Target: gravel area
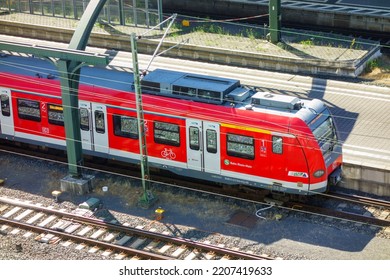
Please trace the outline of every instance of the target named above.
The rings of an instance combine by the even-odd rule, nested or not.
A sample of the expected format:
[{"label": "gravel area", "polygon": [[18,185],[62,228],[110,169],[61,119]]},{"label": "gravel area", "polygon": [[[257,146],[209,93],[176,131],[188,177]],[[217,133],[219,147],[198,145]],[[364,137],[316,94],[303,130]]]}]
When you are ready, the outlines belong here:
[{"label": "gravel area", "polygon": [[[6,196],[71,210],[90,197],[100,197],[104,204],[103,209],[97,211],[96,215],[118,220],[121,223],[126,223],[133,227],[142,226],[146,229],[154,228],[159,232],[169,232],[175,235],[218,244],[222,243],[231,248],[244,248],[258,254],[264,254],[285,259],[343,260],[390,260],[390,234],[385,229],[322,217],[296,212],[289,212],[280,208],[272,208],[261,212],[261,217],[255,217],[253,227],[238,226],[227,223],[233,214],[240,210],[254,217],[256,210],[267,207],[263,205],[256,205],[210,195],[206,195],[182,190],[176,187],[152,185],[153,194],[158,197],[158,202],[149,209],[142,209],[136,205],[142,192],[140,182],[134,179],[91,171],[85,172],[95,176],[95,188],[92,193],[81,196],[62,194],[59,202],[55,202],[51,195],[52,190],[60,190],[60,179],[67,175],[66,165],[1,153],[0,154],[0,179],[6,179],[4,186],[0,186],[0,196]],[[104,256],[100,253],[90,254],[87,249],[77,250],[74,245],[67,248],[60,245],[49,245],[40,243],[20,234],[9,234],[0,236],[0,259],[24,259],[43,260],[49,259],[74,260],[115,259],[115,255]],[[163,219],[159,221],[155,220],[154,212],[159,206],[165,210]],[[107,186],[109,191],[103,192],[102,187]],[[19,243],[23,249],[18,248]]]},{"label": "gravel area", "polygon": [[[326,61],[348,61],[356,59],[361,59],[372,47],[376,42],[350,36],[345,36],[329,33],[297,31],[293,29],[289,29],[283,28],[283,43],[275,45],[264,39],[264,31],[262,26],[251,25],[250,27],[229,22],[225,23],[213,24],[191,22],[190,27],[185,27],[181,25],[181,20],[177,20],[167,35],[166,41],[174,43],[181,43],[189,39],[187,44],[198,46],[202,46],[225,49],[228,45],[229,50],[238,51],[251,52],[266,55],[287,57],[293,59],[318,59]],[[27,14],[27,13],[0,14],[0,19],[4,21],[19,22],[26,24],[55,27],[65,29],[76,29],[78,21],[70,18],[64,18],[45,16]],[[134,32],[143,34],[144,30],[138,27],[115,25],[101,22],[95,24],[92,31],[94,33],[106,34],[129,35]],[[150,39],[157,37],[158,42],[164,32],[157,29],[145,36]]]}]

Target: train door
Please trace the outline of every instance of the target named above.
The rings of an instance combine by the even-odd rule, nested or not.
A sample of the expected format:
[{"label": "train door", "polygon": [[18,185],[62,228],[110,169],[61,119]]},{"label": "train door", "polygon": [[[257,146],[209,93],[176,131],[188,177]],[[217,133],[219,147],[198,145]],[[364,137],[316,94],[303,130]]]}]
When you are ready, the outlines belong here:
[{"label": "train door", "polygon": [[221,170],[220,163],[220,146],[219,148],[220,142],[220,125],[217,123],[207,122],[203,122],[203,132],[204,154],[204,169],[206,172],[220,174]]},{"label": "train door", "polygon": [[0,101],[1,105],[0,122],[0,128],[1,134],[6,135],[14,136],[14,128],[13,113],[12,106],[11,91],[8,89],[4,88],[0,88]]},{"label": "train door", "polygon": [[94,148],[95,152],[108,153],[109,149],[108,142],[107,117],[106,105],[96,103],[92,103],[93,133],[92,131],[94,143]]},{"label": "train door", "polygon": [[199,120],[187,119],[186,121],[187,159],[187,167],[194,170],[220,174],[220,149],[219,144],[220,134],[219,123],[203,122]]},{"label": "train door", "polygon": [[83,149],[92,151],[94,150],[93,137],[92,126],[93,128],[92,121],[92,116],[91,111],[92,113],[91,103],[89,102],[81,101],[80,99],[79,103],[80,117],[80,127],[81,135],[82,147]]},{"label": "train door", "polygon": [[195,170],[202,171],[203,167],[203,157],[202,136],[201,138],[202,132],[202,121],[197,120],[187,119],[186,122],[186,126],[187,132],[186,130],[187,148],[187,168]]}]

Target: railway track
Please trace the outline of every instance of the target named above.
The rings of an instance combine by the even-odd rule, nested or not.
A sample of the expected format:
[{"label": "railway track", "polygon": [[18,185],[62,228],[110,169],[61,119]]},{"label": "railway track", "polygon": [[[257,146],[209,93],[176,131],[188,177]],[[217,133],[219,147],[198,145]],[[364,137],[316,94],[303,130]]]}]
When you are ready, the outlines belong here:
[{"label": "railway track", "polygon": [[69,246],[73,244],[80,248],[87,248],[92,254],[102,250],[102,255],[116,254],[116,259],[142,259],[165,260],[179,259],[188,260],[196,259],[213,260],[233,259],[250,260],[256,260],[273,259],[265,256],[259,256],[252,253],[233,249],[225,248],[223,244],[213,245],[175,236],[168,233],[158,233],[152,229],[133,228],[120,224],[116,221],[105,221],[95,217],[93,211],[76,209],[70,213],[63,209],[55,209],[8,198],[0,197],[0,231],[4,236],[9,232],[23,230],[26,237],[30,236],[38,241],[49,244],[55,244],[59,243],[63,246]]},{"label": "railway track", "polygon": [[[318,206],[308,203],[289,202],[284,205],[290,209],[312,213],[328,217],[331,217],[347,221],[382,227],[390,227],[390,201],[354,195],[351,195],[334,192],[330,192],[323,198],[327,200],[337,200],[342,201],[342,205],[333,209]],[[352,210],[357,208],[355,207],[347,207],[347,202],[358,206],[358,210]]]},{"label": "railway track", "polygon": [[[350,195],[333,192],[326,195],[321,195],[321,198],[328,200],[332,199],[359,204],[363,208],[369,209],[363,213],[365,214],[353,213],[345,209],[331,209],[317,206],[312,204],[309,199],[308,203],[304,203],[293,201],[283,202],[282,208],[292,211],[300,211],[346,220],[385,227],[390,227],[390,212],[386,211],[390,208],[390,203],[387,201],[354,195]],[[202,181],[197,182],[196,180],[189,181],[184,178],[180,178],[171,174],[152,173],[152,182],[166,184],[170,186],[176,186],[179,188],[186,189],[212,195],[219,195],[228,198],[244,200],[250,203],[270,203],[265,201],[268,192],[243,186],[237,187],[221,186]],[[102,162],[93,158],[85,160],[85,168],[95,170],[102,170],[112,174],[129,176],[135,178],[139,178],[140,174],[139,167],[129,168],[129,166],[116,161]],[[16,154],[26,154],[30,156],[49,159],[53,161],[66,163],[66,159],[63,155],[47,154],[47,151],[40,151],[31,149],[27,151],[19,147],[11,147],[7,145],[0,145],[0,149],[6,150]],[[373,213],[378,212],[375,216],[368,213],[369,212]]]},{"label": "railway track", "polygon": [[381,207],[385,208],[390,209],[390,201],[379,199],[375,199],[373,198],[356,195],[352,195],[334,192],[331,192],[327,194],[333,197],[333,198],[341,200],[348,201],[361,204],[374,206],[377,207]]}]

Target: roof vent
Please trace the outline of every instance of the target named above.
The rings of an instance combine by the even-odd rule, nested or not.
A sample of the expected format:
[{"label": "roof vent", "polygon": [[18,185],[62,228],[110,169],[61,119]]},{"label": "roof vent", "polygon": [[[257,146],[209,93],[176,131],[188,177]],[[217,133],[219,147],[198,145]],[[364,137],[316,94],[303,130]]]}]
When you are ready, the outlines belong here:
[{"label": "roof vent", "polygon": [[270,107],[279,109],[298,110],[302,107],[302,103],[300,99],[298,97],[294,97],[283,95],[275,94],[267,92],[259,92],[254,95],[253,94],[251,104],[255,106],[259,106]]}]

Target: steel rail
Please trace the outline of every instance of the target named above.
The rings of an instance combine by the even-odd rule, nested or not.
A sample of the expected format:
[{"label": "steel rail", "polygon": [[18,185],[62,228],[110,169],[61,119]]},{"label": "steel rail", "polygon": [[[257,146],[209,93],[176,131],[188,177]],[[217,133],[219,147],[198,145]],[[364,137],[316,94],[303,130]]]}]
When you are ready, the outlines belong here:
[{"label": "steel rail", "polygon": [[351,195],[334,192],[330,192],[327,194],[333,198],[356,203],[380,207],[390,208],[390,201],[386,201],[386,200],[372,198],[355,195]]},{"label": "steel rail", "polygon": [[60,237],[64,239],[74,240],[81,243],[88,244],[94,246],[98,246],[105,249],[110,250],[114,250],[120,252],[129,254],[133,256],[138,256],[145,259],[160,260],[173,260],[173,258],[159,254],[157,254],[127,247],[108,243],[97,240],[92,239],[71,234],[47,228],[37,226],[28,224],[22,222],[0,217],[0,224],[7,224],[12,226],[12,227],[25,229],[25,230],[37,232],[47,234],[49,233]]},{"label": "steel rail", "polygon": [[390,226],[390,220],[384,220],[373,217],[369,217],[349,212],[339,211],[333,209],[325,208],[294,202],[286,202],[286,207],[291,210],[308,213],[321,215],[326,217],[330,217],[356,222],[383,227],[387,227]]},{"label": "steel rail", "polygon": [[[225,256],[226,255],[234,258],[248,260],[263,260],[268,259],[272,260],[273,258],[266,257],[258,255],[220,247],[214,245],[197,242],[192,240],[180,237],[176,237],[158,233],[138,229],[103,221],[99,219],[81,216],[76,214],[68,213],[57,210],[39,206],[28,203],[22,202],[0,197],[0,202],[13,205],[28,208],[37,211],[62,217],[72,221],[108,229],[108,230],[117,231],[125,234],[145,237],[154,240],[160,240],[172,244],[184,246],[209,252],[213,252],[216,254]],[[58,236],[58,231],[50,230],[50,233],[57,234]],[[120,248],[128,248],[126,247],[120,246]],[[84,239],[79,242],[85,242]],[[45,227],[44,230],[48,230]],[[143,252],[138,250],[136,251]]]}]

